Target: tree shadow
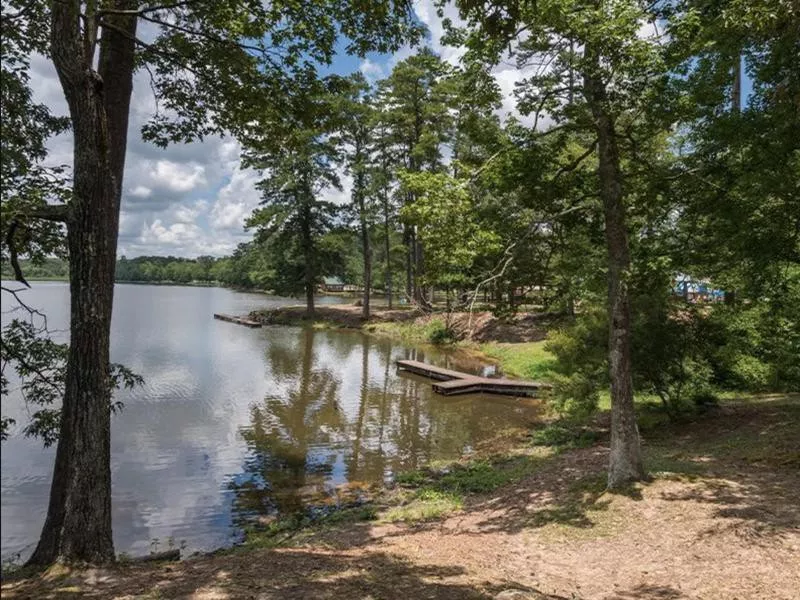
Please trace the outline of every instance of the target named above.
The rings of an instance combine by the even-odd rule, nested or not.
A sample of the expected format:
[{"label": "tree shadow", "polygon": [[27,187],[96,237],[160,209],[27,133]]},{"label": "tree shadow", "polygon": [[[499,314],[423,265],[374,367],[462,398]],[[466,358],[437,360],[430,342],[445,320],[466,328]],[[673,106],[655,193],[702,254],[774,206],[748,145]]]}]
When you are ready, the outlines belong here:
[{"label": "tree shadow", "polygon": [[569,451],[550,461],[513,487],[477,500],[468,504],[467,512],[484,515],[476,525],[477,531],[515,533],[525,529],[538,528],[553,524],[582,529],[592,529],[595,525],[593,514],[606,511],[611,503],[613,494],[607,491],[604,468],[608,451],[600,446],[587,450]]},{"label": "tree shadow", "polygon": [[139,598],[191,598],[199,600],[222,600],[238,598],[257,598],[264,600],[366,599],[395,598],[450,600],[486,600],[495,598],[505,590],[519,590],[525,596],[507,596],[540,600],[567,600],[560,596],[546,594],[524,585],[511,582],[502,585],[478,584],[468,579],[466,569],[457,565],[448,566],[424,564],[381,552],[337,552],[302,549],[285,549],[232,553],[212,558],[207,557],[168,565],[152,566],[137,565],[103,570],[90,570],[49,579],[43,577],[19,581],[4,587],[3,598],[56,598],[69,597],[102,598],[128,597]]},{"label": "tree shadow", "polygon": [[666,476],[688,483],[679,489],[662,491],[659,497],[668,501],[687,501],[714,505],[715,524],[701,533],[701,537],[715,535],[724,531],[731,531],[753,543],[760,543],[800,528],[800,505],[796,502],[800,489],[800,455],[798,451],[797,434],[800,423],[800,403],[787,396],[788,401],[736,406],[721,414],[698,421],[675,432],[664,431],[660,439],[655,439],[648,453],[656,464],[666,465],[671,473]]},{"label": "tree shadow", "polygon": [[696,480],[691,487],[672,492],[662,492],[661,497],[668,501],[689,501],[715,505],[713,515],[718,521],[711,527],[701,532],[700,537],[713,536],[725,531],[730,531],[752,543],[762,543],[796,530],[800,524],[800,508],[797,503],[797,495],[800,490],[800,477],[796,474],[755,473],[736,472],[720,474],[720,478]]}]

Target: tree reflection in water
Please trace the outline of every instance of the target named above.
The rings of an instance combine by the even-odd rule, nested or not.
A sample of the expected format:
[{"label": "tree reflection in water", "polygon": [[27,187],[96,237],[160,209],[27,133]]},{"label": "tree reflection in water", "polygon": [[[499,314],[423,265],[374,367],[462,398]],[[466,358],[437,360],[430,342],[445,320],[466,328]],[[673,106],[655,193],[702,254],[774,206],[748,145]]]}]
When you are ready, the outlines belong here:
[{"label": "tree reflection in water", "polygon": [[306,328],[291,330],[291,336],[271,336],[266,356],[276,392],[251,407],[250,425],[240,431],[249,449],[243,472],[228,484],[234,495],[234,517],[240,527],[258,515],[290,514],[346,485],[358,487],[382,482],[398,471],[419,468],[431,459],[454,458],[507,427],[527,425],[539,413],[535,403],[473,396],[452,399],[434,395],[428,381],[397,375],[393,362],[399,358],[410,358],[466,370],[479,370],[480,364],[460,362],[447,354],[401,347],[389,340],[356,333],[327,332]]}]

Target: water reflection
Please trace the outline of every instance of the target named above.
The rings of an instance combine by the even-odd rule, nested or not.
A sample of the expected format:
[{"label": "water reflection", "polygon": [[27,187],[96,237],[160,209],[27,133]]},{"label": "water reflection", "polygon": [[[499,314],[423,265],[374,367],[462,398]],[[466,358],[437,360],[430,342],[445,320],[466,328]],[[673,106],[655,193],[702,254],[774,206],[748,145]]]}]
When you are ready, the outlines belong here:
[{"label": "water reflection", "polygon": [[[358,333],[281,327],[252,330],[212,319],[212,312],[245,313],[254,308],[294,301],[220,289],[121,285],[116,287],[111,357],[145,376],[145,386],[119,394],[125,409],[112,418],[112,502],[115,545],[119,552],[147,554],[152,539],[186,541],[187,551],[210,550],[238,538],[242,526],[258,516],[293,511],[308,499],[352,483],[378,484],[397,471],[419,467],[431,459],[456,457],[507,426],[518,426],[536,418],[536,407],[519,401],[477,396],[450,398],[433,395],[428,381],[397,375],[394,364],[397,359],[414,359],[471,372],[482,372],[484,365],[451,354],[412,348]],[[18,393],[3,399],[3,411],[20,420],[2,449],[2,557],[21,552],[24,560],[39,536],[46,511],[54,452],[20,434],[28,412]],[[34,284],[25,301],[46,311],[52,328],[65,329],[69,317],[68,288],[62,284]]]},{"label": "water reflection", "polygon": [[519,425],[536,418],[536,403],[515,400],[505,401],[477,396],[454,399],[433,395],[428,381],[396,374],[394,364],[397,359],[409,358],[480,373],[484,365],[445,354],[397,346],[390,341],[361,334],[295,329],[292,334],[271,340],[265,354],[273,376],[281,388],[250,407],[250,423],[240,431],[248,447],[243,472],[230,479],[229,487],[233,494],[234,520],[240,527],[264,515],[288,514],[338,493],[343,486],[355,488],[382,482],[397,471],[418,468],[431,459],[456,458],[480,441],[493,436],[504,427]]}]

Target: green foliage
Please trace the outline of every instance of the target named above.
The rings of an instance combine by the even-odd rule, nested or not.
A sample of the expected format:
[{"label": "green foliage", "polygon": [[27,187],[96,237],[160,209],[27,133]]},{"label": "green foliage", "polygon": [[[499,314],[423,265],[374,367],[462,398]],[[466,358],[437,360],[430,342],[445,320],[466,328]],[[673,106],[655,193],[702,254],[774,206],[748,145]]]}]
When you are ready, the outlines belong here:
[{"label": "green foliage", "polygon": [[410,501],[399,506],[392,507],[382,515],[382,520],[389,522],[421,522],[439,519],[463,508],[463,499],[457,494],[430,489],[423,489],[414,495]]},{"label": "green foliage", "polygon": [[434,318],[429,324],[427,328],[427,338],[430,343],[436,345],[443,345],[456,341],[456,337],[453,331],[442,321]]},{"label": "green foliage", "polygon": [[503,374],[522,379],[544,381],[549,381],[552,376],[552,370],[556,367],[555,357],[546,347],[546,342],[512,343],[486,343],[480,345],[480,351],[487,356],[498,361]]},{"label": "green foliage", "polygon": [[[69,199],[70,191],[66,166],[44,166],[43,162],[47,155],[46,143],[50,136],[63,132],[68,128],[68,118],[53,116],[47,106],[34,103],[30,84],[30,60],[33,53],[45,54],[48,46],[49,16],[44,3],[11,1],[5,4],[0,27],[0,49],[3,56],[0,80],[0,107],[3,117],[0,123],[0,178],[3,184],[0,190],[0,254],[5,268],[11,246],[22,256],[27,256],[39,264],[49,255],[55,253],[64,256],[63,230],[60,224],[31,218],[30,214],[50,204],[62,203]],[[25,16],[12,17],[15,12]]]},{"label": "green foliage", "polygon": [[550,404],[557,412],[566,417],[575,418],[585,418],[592,414],[597,409],[599,401],[599,387],[597,381],[592,379],[584,373],[576,372],[568,375],[556,373],[553,377],[553,391],[549,400]]},{"label": "green foliage", "polygon": [[415,201],[401,210],[401,217],[416,230],[418,239],[424,248],[424,272],[423,283],[442,287],[446,289],[457,288],[470,282],[469,273],[480,254],[495,251],[498,245],[498,236],[481,228],[475,218],[475,209],[467,187],[468,181],[457,179],[442,173],[422,173],[400,172],[401,185],[414,196]]},{"label": "green foliage", "polygon": [[[11,382],[7,376],[7,368],[12,367],[19,383],[18,389],[27,405],[34,408],[30,415],[30,422],[23,427],[25,437],[40,437],[45,447],[52,445],[58,439],[60,424],[60,410],[51,406],[59,404],[63,395],[66,375],[67,345],[52,341],[45,327],[36,327],[33,322],[14,319],[4,328],[0,348],[0,395],[5,398],[11,391]],[[144,382],[141,377],[122,365],[114,363],[109,366],[109,389],[131,388]],[[6,439],[9,427],[15,423],[12,418],[2,418],[1,439]],[[122,409],[121,402],[113,402],[108,410],[117,411]]]}]

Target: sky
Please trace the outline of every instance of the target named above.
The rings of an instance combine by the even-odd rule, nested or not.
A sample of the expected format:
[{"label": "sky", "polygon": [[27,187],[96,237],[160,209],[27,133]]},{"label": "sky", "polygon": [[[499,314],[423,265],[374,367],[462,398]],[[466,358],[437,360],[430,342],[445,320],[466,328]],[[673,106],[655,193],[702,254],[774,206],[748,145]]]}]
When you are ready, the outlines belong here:
[{"label": "sky", "polygon": [[[244,230],[244,221],[259,204],[259,194],[255,187],[260,174],[240,167],[238,142],[231,138],[208,138],[200,142],[159,148],[141,139],[141,127],[154,112],[155,102],[145,70],[135,74],[121,212],[118,256],[133,257],[147,255],[194,257],[202,255],[224,256],[230,254],[239,243],[248,241],[253,235]],[[405,47],[391,55],[372,54],[361,58],[340,53],[323,72],[347,74],[360,70],[369,80],[376,81],[388,75],[394,64],[414,53],[415,49]],[[50,61],[41,56],[33,56],[31,67],[31,82],[35,100],[49,106],[54,114],[67,115],[67,107],[54,69]],[[456,63],[460,55],[456,49],[442,47],[439,42],[443,29],[431,0],[415,0],[414,9],[419,20],[428,26],[431,33],[427,44],[446,60]],[[68,132],[50,139],[48,164],[72,165],[72,135]],[[343,190],[326,190],[327,198],[342,204],[349,200],[351,180],[343,175]],[[501,81],[510,94],[513,84],[509,87]]]},{"label": "sky", "polygon": [[[141,126],[154,114],[155,104],[146,70],[135,74],[122,201],[118,255],[130,258],[145,255],[195,257],[203,255],[222,256],[231,254],[238,244],[250,240],[253,235],[244,230],[245,220],[259,204],[259,194],[255,186],[260,177],[257,172],[240,167],[238,142],[230,138],[208,138],[201,142],[159,148],[141,139]],[[417,51],[405,46],[392,55],[371,54],[364,58],[339,53],[331,65],[322,69],[323,73],[349,74],[359,70],[373,82],[388,75],[395,64]],[[54,69],[50,61],[41,56],[34,56],[31,65],[31,83],[35,99],[51,108],[54,114],[67,115],[67,107]],[[463,53],[463,49],[444,46],[439,42],[443,33],[442,19],[437,15],[433,0],[412,0],[417,18],[430,30],[426,45],[448,62],[457,64]],[[503,95],[500,117],[516,114],[514,93],[515,83],[530,74],[510,63],[502,62],[491,70]],[[68,132],[50,140],[48,164],[72,165],[72,135]],[[329,200],[342,204],[348,202],[352,181],[348,176],[341,174],[342,190],[330,189],[324,192]],[[455,8],[448,4],[444,16],[456,24],[460,23]]]}]

